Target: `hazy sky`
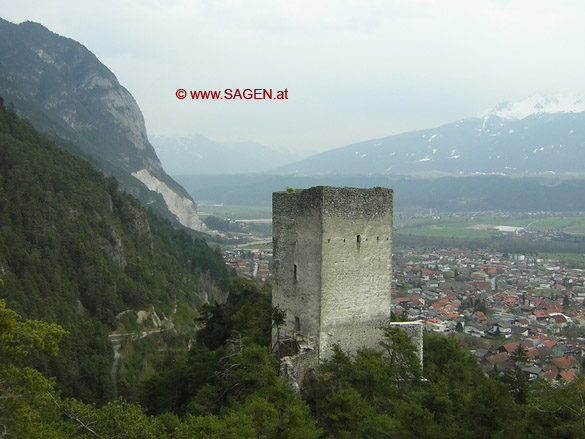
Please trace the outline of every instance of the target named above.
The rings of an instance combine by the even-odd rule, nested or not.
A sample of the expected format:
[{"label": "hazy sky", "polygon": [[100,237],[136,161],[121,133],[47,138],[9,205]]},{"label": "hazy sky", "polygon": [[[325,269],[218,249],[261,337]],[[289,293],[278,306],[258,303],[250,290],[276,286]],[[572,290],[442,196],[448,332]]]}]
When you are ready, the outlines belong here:
[{"label": "hazy sky", "polygon": [[[565,92],[585,95],[585,2],[581,0],[383,0],[379,1],[177,0],[22,0],[16,1],[0,0],[0,15],[11,22],[37,21],[55,32],[81,42],[115,73],[121,83],[133,94],[144,114],[149,134],[170,135],[200,134],[215,140],[250,140],[276,147],[314,152],[416,129],[428,128],[478,114],[504,101],[516,101],[538,92],[546,94]],[[256,88],[288,89],[288,100],[178,100],[175,95],[178,88],[189,90],[214,90]]]}]

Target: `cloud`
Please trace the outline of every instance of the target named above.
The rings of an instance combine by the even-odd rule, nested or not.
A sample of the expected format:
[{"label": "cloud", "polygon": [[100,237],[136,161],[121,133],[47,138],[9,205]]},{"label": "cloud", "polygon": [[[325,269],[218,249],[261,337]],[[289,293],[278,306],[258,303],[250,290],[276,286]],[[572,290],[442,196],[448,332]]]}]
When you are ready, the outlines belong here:
[{"label": "cloud", "polygon": [[[585,5],[582,1],[496,0],[473,2],[466,0],[327,1],[223,0],[105,0],[100,2],[55,0],[14,2],[3,7],[4,18],[14,21],[35,20],[56,32],[79,41],[95,53],[134,95],[144,112],[149,133],[182,135],[196,132],[217,139],[247,139],[278,146],[319,150],[418,128],[425,128],[469,116],[503,101],[520,99],[535,92],[566,90],[584,94],[585,61],[580,43],[585,40]],[[236,87],[290,89],[288,102],[180,102],[173,96],[177,88],[223,89]]]}]

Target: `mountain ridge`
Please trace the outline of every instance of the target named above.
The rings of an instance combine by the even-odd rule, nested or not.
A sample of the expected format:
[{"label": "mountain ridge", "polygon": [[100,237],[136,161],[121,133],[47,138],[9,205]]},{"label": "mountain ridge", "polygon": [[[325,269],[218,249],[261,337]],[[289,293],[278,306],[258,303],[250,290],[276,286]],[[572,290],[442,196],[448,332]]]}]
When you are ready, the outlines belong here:
[{"label": "mountain ridge", "polygon": [[118,81],[115,75],[92,53],[83,45],[73,40],[54,33],[40,24],[28,21],[16,25],[0,18],[0,95],[14,104],[18,114],[30,120],[36,128],[48,135],[59,145],[75,153],[80,152],[107,175],[111,175],[117,178],[122,188],[170,219],[194,230],[205,231],[205,226],[199,218],[195,204],[187,192],[165,172],[152,146],[148,140],[143,116],[133,97]]},{"label": "mountain ridge", "polygon": [[272,192],[286,190],[287,187],[300,188],[308,188],[319,185],[362,187],[392,187],[395,192],[394,199],[395,213],[399,214],[424,209],[432,209],[442,212],[491,211],[530,212],[543,211],[585,211],[585,200],[582,196],[585,190],[585,178],[562,178],[557,176],[535,177],[511,177],[495,175],[489,175],[428,178],[404,177],[382,174],[365,175],[361,174],[334,174],[306,176],[269,174],[241,174],[239,175],[184,175],[176,177],[186,189],[197,193],[198,199],[230,204],[270,206]]},{"label": "mountain ridge", "polygon": [[585,98],[576,95],[566,94],[560,94],[549,96],[538,93],[518,101],[501,103],[492,109],[481,114],[477,117],[483,118],[491,115],[500,117],[506,119],[514,119],[519,120],[535,114],[574,113],[585,111]]},{"label": "mountain ridge", "polygon": [[469,118],[432,128],[363,141],[314,155],[304,160],[271,170],[277,174],[309,175],[324,174],[383,174],[421,176],[495,174],[508,175],[523,175],[549,173],[570,173],[583,174],[583,170],[579,163],[585,162],[585,112],[536,112],[520,119],[499,117],[495,114],[488,114],[481,118]]},{"label": "mountain ridge", "polygon": [[159,158],[170,175],[193,174],[227,174],[257,172],[267,171],[275,167],[291,163],[298,157],[291,153],[283,152],[258,143],[247,141],[215,141],[200,135],[192,136],[151,136],[150,138]]}]

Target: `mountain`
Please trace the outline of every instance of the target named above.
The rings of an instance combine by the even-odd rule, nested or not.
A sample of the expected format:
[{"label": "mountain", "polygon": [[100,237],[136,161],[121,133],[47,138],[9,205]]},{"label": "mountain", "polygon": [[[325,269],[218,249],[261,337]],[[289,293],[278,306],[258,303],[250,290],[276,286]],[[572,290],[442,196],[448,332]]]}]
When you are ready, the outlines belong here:
[{"label": "mountain", "polygon": [[[211,248],[201,239],[193,238],[183,230],[176,230],[170,223],[143,209],[135,198],[118,190],[116,179],[106,178],[85,161],[58,147],[5,107],[0,98],[0,299],[24,317],[61,324],[70,333],[64,339],[58,357],[44,356],[33,358],[31,365],[54,377],[64,396],[74,396],[88,401],[105,402],[117,393],[128,395],[142,373],[147,371],[145,364],[152,352],[167,347],[184,347],[195,329],[193,323],[199,305],[207,300],[220,299],[229,279],[221,254]],[[107,340],[112,330],[119,343],[116,358],[112,349],[114,339]]]},{"label": "mountain", "polygon": [[187,189],[202,199],[215,201],[227,204],[260,205],[270,206],[272,192],[284,190],[288,187],[297,188],[308,188],[319,185],[362,187],[373,187],[378,186],[394,188],[395,213],[400,214],[419,209],[434,209],[441,212],[484,211],[507,211],[516,212],[531,211],[585,211],[585,178],[563,178],[556,176],[528,177],[512,177],[497,175],[481,175],[477,176],[428,178],[402,177],[380,174],[333,174],[309,175],[241,174],[239,175],[185,175],[177,176],[178,181]]},{"label": "mountain", "polygon": [[216,142],[201,136],[180,137],[170,136],[151,136],[150,139],[166,171],[171,175],[208,174],[229,174],[263,172],[295,161],[299,157],[291,153],[283,152],[253,142]]},{"label": "mountain", "polygon": [[585,111],[585,99],[579,96],[563,95],[552,97],[537,94],[516,102],[505,102],[486,112],[481,116],[495,116],[506,119],[520,120],[532,115],[538,115],[560,113],[577,113]]},{"label": "mountain", "polygon": [[296,163],[279,168],[274,172],[306,175],[330,173],[348,174],[439,175],[459,175],[492,174],[515,175],[550,173],[583,173],[582,163],[585,163],[585,101],[577,98],[549,98],[537,96],[515,103],[502,105],[480,117],[470,118],[431,129],[417,131],[361,142],[315,155]]},{"label": "mountain", "polygon": [[196,205],[187,192],[166,173],[147,137],[143,116],[134,99],[126,89],[120,85],[115,75],[86,48],[77,42],[53,33],[41,25],[33,22],[25,22],[17,25],[0,19],[0,96],[15,106],[18,114],[30,120],[37,129],[45,133],[59,145],[89,160],[107,175],[116,177],[122,189],[136,196],[144,205],[148,205],[167,217],[189,228],[201,231],[206,229],[197,213]]}]

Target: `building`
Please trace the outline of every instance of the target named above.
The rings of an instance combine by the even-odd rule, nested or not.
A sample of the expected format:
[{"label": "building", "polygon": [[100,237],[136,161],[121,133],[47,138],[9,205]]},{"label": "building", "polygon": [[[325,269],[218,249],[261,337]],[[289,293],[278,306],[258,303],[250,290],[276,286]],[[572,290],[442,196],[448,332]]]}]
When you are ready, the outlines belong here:
[{"label": "building", "polygon": [[[380,187],[365,189],[318,186],[304,190],[291,190],[273,193],[273,240],[274,260],[273,304],[286,312],[286,321],[273,334],[273,342],[280,340],[293,340],[303,357],[301,369],[305,370],[333,354],[332,346],[338,345],[345,351],[354,353],[361,348],[378,348],[383,337],[381,328],[390,324],[391,305],[393,202],[393,190]],[[418,324],[414,330],[421,332],[421,338],[414,343],[422,345],[422,326]],[[305,374],[297,370],[295,379],[298,383]],[[298,364],[289,364],[289,368],[299,368]],[[405,328],[410,334],[413,329]]]}]

